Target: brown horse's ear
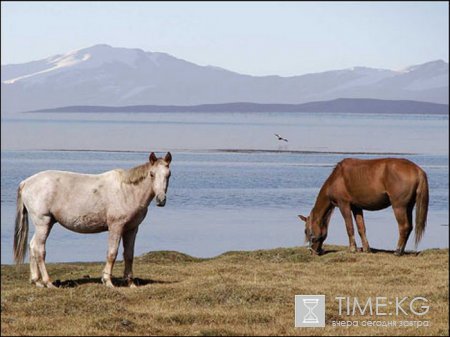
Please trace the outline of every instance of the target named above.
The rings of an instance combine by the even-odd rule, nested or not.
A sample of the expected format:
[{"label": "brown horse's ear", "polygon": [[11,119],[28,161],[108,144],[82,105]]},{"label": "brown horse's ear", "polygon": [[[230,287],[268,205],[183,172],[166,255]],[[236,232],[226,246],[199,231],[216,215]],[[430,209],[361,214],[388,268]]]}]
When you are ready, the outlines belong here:
[{"label": "brown horse's ear", "polygon": [[298,215],[299,218],[305,222],[307,222],[307,217],[306,217],[302,215]]},{"label": "brown horse's ear", "polygon": [[165,157],[164,156],[164,161],[168,162],[167,163],[167,164],[171,164],[170,163],[172,159],[171,153],[169,152],[168,151]]},{"label": "brown horse's ear", "polygon": [[157,158],[154,152],[151,152],[150,157],[149,155],[149,160],[152,166],[157,160]]}]

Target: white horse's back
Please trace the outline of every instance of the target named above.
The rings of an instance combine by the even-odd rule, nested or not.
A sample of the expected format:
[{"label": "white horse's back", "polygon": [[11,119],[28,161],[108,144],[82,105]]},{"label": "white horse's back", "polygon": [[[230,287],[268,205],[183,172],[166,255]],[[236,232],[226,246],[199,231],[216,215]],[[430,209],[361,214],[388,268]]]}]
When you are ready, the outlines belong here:
[{"label": "white horse's back", "polygon": [[38,216],[38,214],[45,214],[50,216],[57,222],[67,228],[76,232],[85,233],[95,233],[107,230],[106,219],[107,207],[109,199],[108,195],[111,193],[111,184],[114,184],[114,176],[117,174],[113,171],[109,171],[98,175],[59,171],[43,171],[28,178],[21,183],[23,201],[25,206],[29,211],[31,216]]}]

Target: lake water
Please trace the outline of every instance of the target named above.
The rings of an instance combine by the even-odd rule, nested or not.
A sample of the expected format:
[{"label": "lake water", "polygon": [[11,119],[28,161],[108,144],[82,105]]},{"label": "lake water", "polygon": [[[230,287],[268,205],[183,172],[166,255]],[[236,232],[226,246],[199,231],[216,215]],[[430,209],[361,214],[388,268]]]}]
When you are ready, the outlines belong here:
[{"label": "lake water", "polygon": [[[303,245],[303,225],[297,218],[297,214],[308,214],[323,183],[337,162],[346,157],[375,158],[386,156],[405,157],[420,165],[428,173],[430,188],[430,203],[427,229],[418,249],[448,247],[449,172],[448,167],[448,116],[416,115],[305,114],[255,113],[211,114],[197,113],[173,113],[167,114],[36,114],[2,115],[1,192],[1,263],[12,263],[12,240],[17,186],[22,179],[47,168],[92,173],[99,173],[116,168],[130,168],[146,161],[150,151],[171,151],[173,156],[171,181],[166,207],[158,208],[151,204],[148,214],[140,227],[136,243],[136,255],[155,250],[175,250],[199,257],[211,257],[230,250],[246,250]],[[84,235],[73,233],[56,224],[47,242],[47,260],[52,262],[67,261],[101,261],[105,259],[107,234]],[[376,212],[365,212],[368,240],[373,248],[394,249],[398,238],[398,229],[392,208]],[[338,211],[333,214],[326,243],[347,245],[348,241],[343,220]],[[289,139],[289,143],[280,143],[272,133],[278,133]],[[406,249],[414,249],[412,236]],[[30,225],[30,237],[35,229]]]}]

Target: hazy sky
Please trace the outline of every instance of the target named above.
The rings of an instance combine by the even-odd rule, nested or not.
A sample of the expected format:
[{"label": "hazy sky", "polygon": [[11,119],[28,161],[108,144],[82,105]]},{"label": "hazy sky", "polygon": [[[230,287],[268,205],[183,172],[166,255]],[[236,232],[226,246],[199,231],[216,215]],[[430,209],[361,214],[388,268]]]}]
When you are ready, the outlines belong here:
[{"label": "hazy sky", "polygon": [[287,76],[357,66],[397,69],[438,59],[448,60],[449,19],[447,2],[383,2],[369,3],[343,2],[339,3],[317,2],[169,2],[3,2],[1,6],[1,64],[21,63],[35,60],[104,42],[116,47],[140,48],[146,51],[160,51],[202,65],[214,65],[242,73],[257,75],[277,74]]}]

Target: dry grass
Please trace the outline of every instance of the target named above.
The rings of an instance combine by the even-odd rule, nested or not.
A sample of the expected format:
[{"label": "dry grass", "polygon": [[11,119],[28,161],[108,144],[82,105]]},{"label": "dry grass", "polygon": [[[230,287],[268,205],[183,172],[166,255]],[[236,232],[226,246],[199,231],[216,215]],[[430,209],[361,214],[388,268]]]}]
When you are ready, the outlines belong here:
[{"label": "dry grass", "polygon": [[[305,248],[274,249],[249,252],[230,252],[212,259],[199,259],[175,252],[156,252],[143,255],[135,260],[135,273],[141,286],[134,289],[120,287],[109,289],[102,285],[99,277],[103,263],[48,264],[49,273],[60,289],[38,289],[28,283],[29,274],[28,265],[18,267],[3,265],[1,269],[1,335],[428,335],[449,335],[448,318],[448,249],[424,251],[417,255],[411,254],[398,258],[387,252],[350,254],[344,247],[325,246],[329,253],[320,257],[310,256]],[[430,312],[419,320],[430,320],[430,327],[332,327],[331,320],[346,320],[347,316],[339,316],[336,296],[356,296],[363,300],[369,297],[384,296],[390,298],[423,296],[430,301]],[[294,298],[295,294],[326,294],[326,328],[294,328]],[[410,315],[395,317],[398,321],[416,319]],[[123,265],[120,261],[115,268],[115,275],[120,275]],[[357,320],[380,319],[373,316],[357,316]],[[392,316],[380,318],[392,321]]]}]

